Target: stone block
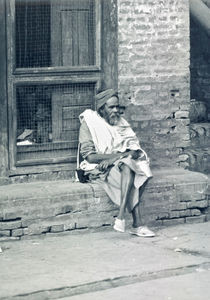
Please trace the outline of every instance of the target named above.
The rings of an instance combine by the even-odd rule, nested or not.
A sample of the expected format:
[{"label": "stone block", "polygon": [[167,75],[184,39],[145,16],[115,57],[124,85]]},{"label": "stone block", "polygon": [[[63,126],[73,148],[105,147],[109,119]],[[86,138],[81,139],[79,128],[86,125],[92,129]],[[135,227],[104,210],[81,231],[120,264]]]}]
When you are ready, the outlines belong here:
[{"label": "stone block", "polygon": [[173,210],[185,210],[187,207],[187,203],[185,202],[177,202],[179,203],[175,203],[171,205],[170,204],[170,209]]},{"label": "stone block", "polygon": [[168,219],[169,217],[169,212],[161,212],[161,214],[160,212],[156,218],[156,220]]},{"label": "stone block", "polygon": [[32,224],[34,225],[27,228],[25,228],[23,229],[24,235],[39,235],[44,233],[49,232],[50,228],[50,226],[46,226],[38,224]]},{"label": "stone block", "polygon": [[184,148],[190,147],[191,144],[189,140],[187,140],[181,139],[181,140],[176,142],[176,147],[179,148],[179,147]]},{"label": "stone block", "polygon": [[192,201],[187,203],[187,207],[190,208],[207,208],[208,206],[208,201],[206,200],[202,200],[200,201]]},{"label": "stone block", "polygon": [[[202,192],[196,191],[196,189],[192,186],[190,186],[186,185],[186,190],[183,186],[183,190],[179,189],[180,190],[176,190],[176,199],[181,202],[188,202],[193,201],[190,203],[199,202],[200,202],[200,205],[204,205],[204,207],[206,202],[205,198],[206,198],[205,190],[201,191]],[[188,208],[192,208],[189,206],[188,206]],[[190,205],[191,204],[186,204],[189,205]],[[202,203],[201,201],[202,199]]]},{"label": "stone block", "polygon": [[187,154],[181,154],[183,155],[179,155],[177,160],[178,162],[182,161],[186,161],[190,158],[189,157]]},{"label": "stone block", "polygon": [[177,163],[179,167],[183,168],[184,169],[189,169],[189,162],[181,162],[183,161]]},{"label": "stone block", "polygon": [[190,123],[190,119],[176,119],[176,126],[178,129],[178,130],[183,128],[184,127],[188,126]]},{"label": "stone block", "polygon": [[9,222],[9,221],[7,222],[0,222],[0,230],[9,230],[19,228],[21,227],[21,221],[13,221]]},{"label": "stone block", "polygon": [[11,237],[7,236],[9,237],[5,236],[4,237],[0,237],[0,242],[2,242],[15,241],[20,240],[20,237],[13,237],[9,236]]},{"label": "stone block", "polygon": [[200,216],[201,215],[201,211],[198,209],[192,209],[191,212],[192,216]]},{"label": "stone block", "polygon": [[11,235],[14,237],[19,237],[23,235],[24,235],[24,230],[21,228],[17,229],[13,229]]},{"label": "stone block", "polygon": [[169,218],[171,219],[175,218],[179,218],[180,216],[180,211],[171,211],[169,214]]},{"label": "stone block", "polygon": [[186,219],[186,223],[192,224],[193,223],[199,223],[207,221],[206,220],[206,216],[204,215],[199,215],[201,216],[187,217]]},{"label": "stone block", "polygon": [[64,231],[72,230],[76,228],[76,226],[74,220],[71,220],[73,221],[64,224]]},{"label": "stone block", "polygon": [[185,222],[185,218],[177,218],[175,219],[163,220],[163,225],[168,226],[176,225],[180,224],[184,224]]},{"label": "stone block", "polygon": [[187,209],[185,210],[180,211],[180,217],[187,217],[192,215],[192,214],[191,210]]},{"label": "stone block", "polygon": [[10,211],[10,209],[5,209],[5,211],[3,213],[3,219],[4,221],[19,220],[21,219],[21,211],[18,209],[17,209],[14,211]]},{"label": "stone block", "polygon": [[9,236],[10,236],[10,230],[1,230],[0,233],[0,237]]},{"label": "stone block", "polygon": [[59,232],[63,232],[64,230],[64,224],[60,224],[58,225],[52,225],[50,228],[50,232],[54,233]]},{"label": "stone block", "polygon": [[175,118],[178,119],[188,119],[189,117],[189,111],[177,111],[175,114]]}]

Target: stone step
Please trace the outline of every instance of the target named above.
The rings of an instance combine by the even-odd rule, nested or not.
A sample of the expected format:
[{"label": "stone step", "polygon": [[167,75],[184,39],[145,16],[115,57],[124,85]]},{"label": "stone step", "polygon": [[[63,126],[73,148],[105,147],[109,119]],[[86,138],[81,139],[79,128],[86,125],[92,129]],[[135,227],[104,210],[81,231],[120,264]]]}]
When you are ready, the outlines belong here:
[{"label": "stone step", "polygon": [[191,146],[194,147],[200,148],[205,147],[209,147],[210,145],[210,123],[192,123],[190,124],[190,128]]},{"label": "stone step", "polygon": [[184,153],[188,155],[188,160],[189,168],[190,170],[195,171],[201,172],[207,174],[210,172],[210,147],[206,148],[204,148],[198,147],[200,148],[193,147],[195,148],[186,149]]},{"label": "stone step", "polygon": [[[37,182],[31,183],[13,184],[0,187],[0,240],[25,239],[35,235],[45,235],[67,231],[70,232],[80,229],[91,228],[99,228],[105,226],[111,226],[119,208],[113,204],[99,185],[88,183],[84,184],[71,182],[64,180],[53,182]],[[160,169],[154,171],[154,176],[147,186],[142,198],[142,209],[143,217],[146,223],[155,226],[176,224],[194,222],[202,222],[208,219],[210,213],[208,209],[209,205],[207,195],[208,177],[203,174],[181,169]],[[131,222],[130,214],[127,219]]]}]

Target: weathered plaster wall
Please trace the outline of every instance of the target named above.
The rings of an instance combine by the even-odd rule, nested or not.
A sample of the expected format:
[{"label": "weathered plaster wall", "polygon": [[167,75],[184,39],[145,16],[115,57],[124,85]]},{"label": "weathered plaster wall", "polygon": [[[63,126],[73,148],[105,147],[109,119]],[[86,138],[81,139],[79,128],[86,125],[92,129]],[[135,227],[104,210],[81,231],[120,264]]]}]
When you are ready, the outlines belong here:
[{"label": "weathered plaster wall", "polygon": [[178,164],[182,165],[182,160],[186,159],[182,156],[182,152],[185,147],[189,145],[189,106],[190,98],[189,47],[189,1],[175,0],[118,0],[119,52],[119,89],[122,100],[127,107],[126,114],[139,136],[143,146],[148,152],[152,160],[153,165],[169,166]]}]

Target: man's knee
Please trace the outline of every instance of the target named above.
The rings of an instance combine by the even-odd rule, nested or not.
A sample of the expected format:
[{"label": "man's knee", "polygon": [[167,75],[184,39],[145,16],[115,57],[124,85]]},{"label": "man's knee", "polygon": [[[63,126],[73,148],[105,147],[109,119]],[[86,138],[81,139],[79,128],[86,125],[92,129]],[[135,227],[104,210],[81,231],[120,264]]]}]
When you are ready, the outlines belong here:
[{"label": "man's knee", "polygon": [[125,175],[127,178],[131,178],[132,180],[134,177],[134,172],[129,168],[130,167],[125,164],[124,163],[121,167],[121,171],[124,177]]}]

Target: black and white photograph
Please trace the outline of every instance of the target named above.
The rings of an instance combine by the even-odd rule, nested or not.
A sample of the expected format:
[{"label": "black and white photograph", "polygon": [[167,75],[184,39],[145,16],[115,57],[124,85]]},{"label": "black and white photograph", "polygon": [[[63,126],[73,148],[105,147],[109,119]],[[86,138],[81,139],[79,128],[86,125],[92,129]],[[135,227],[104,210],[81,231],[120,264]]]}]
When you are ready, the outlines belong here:
[{"label": "black and white photograph", "polygon": [[210,300],[210,0],[0,0],[0,300]]}]

